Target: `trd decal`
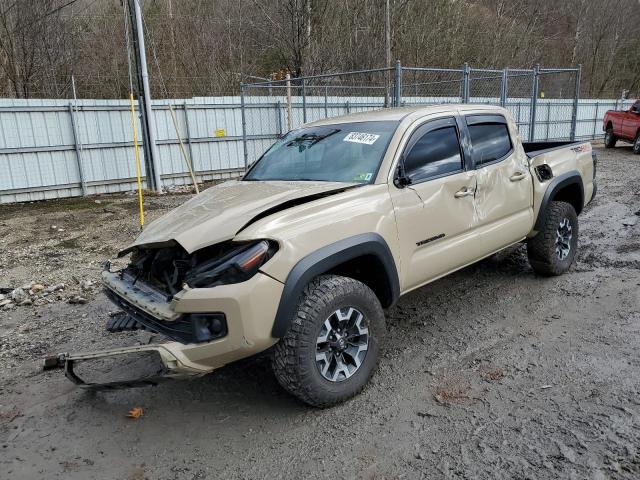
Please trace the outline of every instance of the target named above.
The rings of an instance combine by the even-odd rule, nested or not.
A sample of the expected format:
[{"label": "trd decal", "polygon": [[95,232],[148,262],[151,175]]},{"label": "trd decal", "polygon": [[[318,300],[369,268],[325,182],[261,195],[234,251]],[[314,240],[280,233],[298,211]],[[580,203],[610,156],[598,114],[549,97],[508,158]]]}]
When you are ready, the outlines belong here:
[{"label": "trd decal", "polygon": [[417,246],[421,246],[428,243],[442,238],[445,237],[445,234],[443,233],[437,235],[420,241],[416,243]]}]

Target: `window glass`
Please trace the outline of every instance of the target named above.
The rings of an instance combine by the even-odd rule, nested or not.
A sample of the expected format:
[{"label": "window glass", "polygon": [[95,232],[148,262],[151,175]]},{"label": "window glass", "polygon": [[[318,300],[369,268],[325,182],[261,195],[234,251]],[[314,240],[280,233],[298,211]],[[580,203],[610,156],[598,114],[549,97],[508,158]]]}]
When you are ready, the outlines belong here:
[{"label": "window glass", "polygon": [[413,146],[404,159],[405,172],[408,177],[414,182],[420,181],[427,178],[441,175],[461,170],[463,166],[459,143],[456,128],[451,126],[429,131],[421,137]]},{"label": "window glass", "polygon": [[395,121],[371,121],[304,127],[290,132],[270,147],[244,177],[244,181],[271,181],[275,180],[292,181],[326,181],[352,183],[369,183],[373,182],[382,158],[399,122]]},{"label": "window glass", "polygon": [[512,148],[511,142],[507,125],[500,123],[486,123],[472,125],[468,126],[472,144],[476,167],[500,159],[509,153]]}]

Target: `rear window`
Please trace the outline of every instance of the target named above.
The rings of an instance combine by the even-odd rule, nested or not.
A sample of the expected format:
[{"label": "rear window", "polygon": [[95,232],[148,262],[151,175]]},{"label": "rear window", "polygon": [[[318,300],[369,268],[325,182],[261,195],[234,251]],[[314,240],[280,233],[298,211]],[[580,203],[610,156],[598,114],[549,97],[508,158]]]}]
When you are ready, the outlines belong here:
[{"label": "rear window", "polygon": [[507,125],[504,123],[478,123],[476,124],[468,125],[476,168],[488,163],[496,161],[502,158],[512,150],[512,145]]}]

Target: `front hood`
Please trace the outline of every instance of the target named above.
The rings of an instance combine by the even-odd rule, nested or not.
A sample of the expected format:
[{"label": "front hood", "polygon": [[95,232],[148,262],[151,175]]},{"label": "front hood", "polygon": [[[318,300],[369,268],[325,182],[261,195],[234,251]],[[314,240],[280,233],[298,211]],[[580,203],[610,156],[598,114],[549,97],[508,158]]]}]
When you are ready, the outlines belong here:
[{"label": "front hood", "polygon": [[333,182],[254,181],[229,181],[210,188],[148,225],[132,245],[122,251],[121,255],[125,254],[133,247],[141,245],[160,244],[175,240],[189,253],[213,244],[232,239],[239,231],[257,217],[275,211],[278,207],[287,208],[288,202],[303,200],[307,197],[311,200],[316,196],[340,192],[357,184]]}]

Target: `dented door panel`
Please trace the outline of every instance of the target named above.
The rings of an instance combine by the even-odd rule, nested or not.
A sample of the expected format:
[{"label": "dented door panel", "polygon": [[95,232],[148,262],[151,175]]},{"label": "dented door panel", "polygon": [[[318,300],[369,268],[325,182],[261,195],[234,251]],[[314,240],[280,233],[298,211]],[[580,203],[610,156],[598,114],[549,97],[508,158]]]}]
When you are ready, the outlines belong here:
[{"label": "dented door panel", "polygon": [[[525,238],[531,229],[533,221],[533,211],[532,207],[533,193],[532,180],[527,157],[521,145],[513,120],[506,115],[481,116],[469,115],[464,118],[470,123],[472,118],[483,119],[477,125],[492,126],[490,125],[506,126],[508,130],[503,130],[504,145],[507,149],[510,140],[512,149],[502,157],[484,165],[476,166],[477,190],[476,189],[474,220],[477,226],[478,242],[482,243],[486,250],[493,251],[512,244]],[[496,121],[505,123],[490,123],[494,116]],[[506,139],[507,132],[511,139]],[[472,141],[470,148],[475,148]],[[478,152],[474,152],[476,158]]]},{"label": "dented door panel", "polygon": [[456,198],[456,193],[466,188],[474,189],[476,184],[475,172],[463,172],[453,175],[428,181],[401,189],[391,185],[389,187],[396,219],[403,265],[407,265],[403,272],[401,283],[403,290],[409,290],[441,275],[446,272],[467,264],[475,254],[469,233],[474,227],[474,206],[473,195]]},{"label": "dented door panel", "polygon": [[[477,179],[478,185],[475,198],[475,208],[474,217],[479,229],[479,233],[489,249],[497,249],[511,244],[524,238],[531,229],[533,218],[532,202],[533,192],[531,175],[528,168],[516,154],[512,154],[504,161],[481,168],[477,172]],[[503,230],[493,228],[498,223],[510,226]]]}]

